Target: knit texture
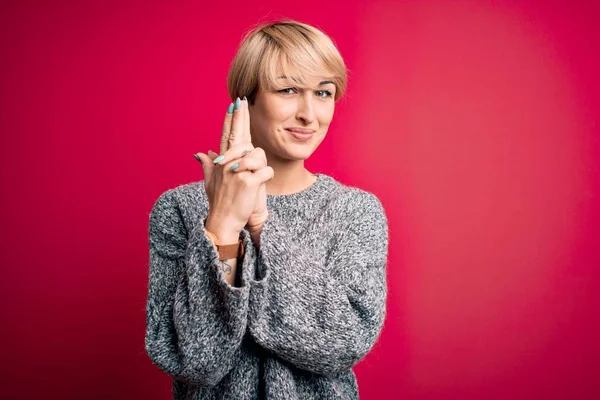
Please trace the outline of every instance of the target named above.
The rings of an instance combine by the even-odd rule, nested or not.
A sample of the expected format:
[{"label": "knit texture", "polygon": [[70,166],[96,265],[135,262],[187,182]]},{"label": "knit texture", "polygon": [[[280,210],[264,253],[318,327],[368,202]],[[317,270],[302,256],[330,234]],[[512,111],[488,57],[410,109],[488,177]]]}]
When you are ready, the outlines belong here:
[{"label": "knit texture", "polygon": [[218,255],[205,233],[204,223],[208,213],[208,203],[203,181],[183,185],[162,193],[152,208],[149,224],[150,271],[146,315],[145,349],[152,362],[173,378],[173,396],[174,400],[201,399],[358,399],[358,387],[352,367],[370,351],[379,336],[385,315],[388,238],[387,219],[379,200],[371,193],[341,184],[327,175],[317,174],[317,181],[307,189],[290,195],[268,196],[267,204],[270,215],[260,235],[260,251],[255,248],[247,230],[240,232],[246,253],[239,263],[236,288],[226,282],[218,261]]}]

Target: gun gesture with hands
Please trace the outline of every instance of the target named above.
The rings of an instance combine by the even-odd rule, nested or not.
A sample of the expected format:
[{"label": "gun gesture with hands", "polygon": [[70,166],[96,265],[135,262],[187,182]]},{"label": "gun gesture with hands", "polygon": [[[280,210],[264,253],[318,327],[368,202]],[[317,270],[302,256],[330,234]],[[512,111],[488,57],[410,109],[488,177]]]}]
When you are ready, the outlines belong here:
[{"label": "gun gesture with hands", "polygon": [[237,241],[241,230],[246,226],[251,233],[259,232],[268,217],[268,212],[266,202],[266,182],[274,177],[274,170],[268,166],[265,153],[261,148],[255,148],[252,144],[250,132],[250,118],[247,100],[237,98],[235,104],[231,104],[225,116],[220,145],[220,155],[213,153],[198,153],[194,156],[202,162],[206,193],[208,197],[209,207],[206,229],[214,234],[221,243],[233,243]]}]

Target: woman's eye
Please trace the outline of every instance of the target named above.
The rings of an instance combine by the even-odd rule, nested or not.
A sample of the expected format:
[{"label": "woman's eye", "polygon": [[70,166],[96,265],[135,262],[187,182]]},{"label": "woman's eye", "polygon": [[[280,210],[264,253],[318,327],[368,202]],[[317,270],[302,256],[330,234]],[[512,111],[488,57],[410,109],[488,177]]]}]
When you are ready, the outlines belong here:
[{"label": "woman's eye", "polygon": [[318,96],[323,98],[332,97],[332,93],[330,91],[324,90],[320,90],[322,91],[317,91]]},{"label": "woman's eye", "polygon": [[[315,92],[319,98],[326,98],[333,97],[333,95],[331,91],[325,90],[320,90]],[[296,93],[299,91],[295,88],[285,88],[277,91],[279,92],[277,93],[287,94],[291,94]]]},{"label": "woman's eye", "polygon": [[[295,91],[295,89],[293,88],[284,88],[286,89],[282,89],[278,91],[279,93],[290,94],[294,93]],[[289,92],[290,91],[292,92]]]}]

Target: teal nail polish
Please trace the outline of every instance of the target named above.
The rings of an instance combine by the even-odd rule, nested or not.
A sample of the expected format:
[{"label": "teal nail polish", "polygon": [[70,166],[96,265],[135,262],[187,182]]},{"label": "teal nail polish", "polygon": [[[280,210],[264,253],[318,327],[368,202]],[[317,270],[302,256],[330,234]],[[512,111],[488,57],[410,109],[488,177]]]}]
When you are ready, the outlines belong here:
[{"label": "teal nail polish", "polygon": [[202,164],[202,160],[200,158],[197,154],[193,154],[193,155],[196,159],[198,161]]},{"label": "teal nail polish", "polygon": [[228,108],[227,112],[228,114],[232,114],[234,109],[234,105],[235,104],[231,103]]},{"label": "teal nail polish", "polygon": [[248,101],[246,96],[245,96],[243,98],[247,103]]},{"label": "teal nail polish", "polygon": [[239,97],[237,98],[236,98],[234,110],[239,110],[241,107],[241,101]]},{"label": "teal nail polish", "polygon": [[233,164],[230,168],[231,171],[235,171],[238,167],[239,169],[239,164],[237,163],[235,164]]},{"label": "teal nail polish", "polygon": [[213,161],[214,164],[216,164],[222,161],[222,159],[223,161],[225,157],[222,155],[218,157],[214,160]]}]

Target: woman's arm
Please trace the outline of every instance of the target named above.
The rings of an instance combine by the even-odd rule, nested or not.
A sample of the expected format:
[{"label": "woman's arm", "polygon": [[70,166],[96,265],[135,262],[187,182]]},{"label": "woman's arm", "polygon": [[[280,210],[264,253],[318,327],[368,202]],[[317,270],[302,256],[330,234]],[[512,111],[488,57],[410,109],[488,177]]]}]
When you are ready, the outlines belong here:
[{"label": "woman's arm", "polygon": [[303,244],[303,238],[294,236],[278,221],[276,213],[272,213],[262,230],[258,258],[258,280],[252,283],[248,321],[250,332],[257,342],[283,359],[302,369],[321,374],[329,374],[349,369],[361,359],[373,346],[381,330],[385,314],[386,291],[386,270],[388,238],[387,221],[383,208],[376,197],[366,192],[352,191],[352,196],[343,201],[344,206],[334,212],[347,223],[339,225],[346,228],[335,233],[335,242],[325,263],[319,262]]},{"label": "woman's arm", "polygon": [[[150,215],[149,233],[150,261],[149,291],[146,311],[147,315],[145,339],[145,348],[152,361],[160,368],[175,378],[205,385],[215,385],[230,371],[235,362],[247,325],[247,314],[249,294],[248,278],[242,275],[237,288],[226,283],[215,248],[205,233],[204,221],[199,221],[189,235],[185,227],[174,189],[163,194],[156,202]],[[251,273],[256,256],[248,234],[242,233],[246,253],[240,267]]]}]

